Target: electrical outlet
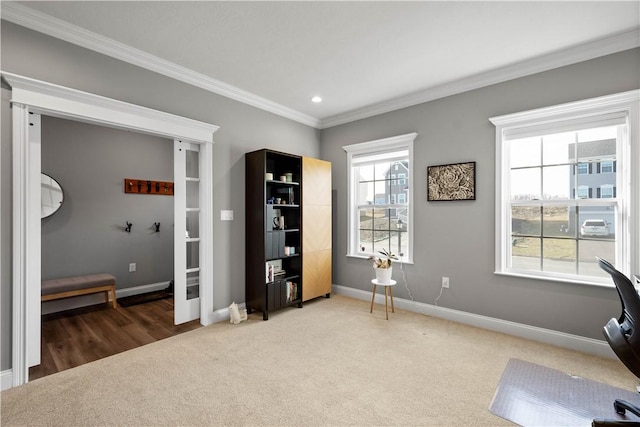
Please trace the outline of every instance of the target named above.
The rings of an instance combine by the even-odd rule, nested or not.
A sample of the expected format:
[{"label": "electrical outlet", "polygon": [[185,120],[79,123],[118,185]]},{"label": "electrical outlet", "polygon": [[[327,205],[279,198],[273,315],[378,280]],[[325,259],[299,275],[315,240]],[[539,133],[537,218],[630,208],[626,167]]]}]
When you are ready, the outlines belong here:
[{"label": "electrical outlet", "polygon": [[442,287],[445,288],[449,288],[449,277],[444,277],[443,275],[442,280]]},{"label": "electrical outlet", "polygon": [[129,272],[135,272],[136,270],[136,263],[130,263],[129,266]]}]

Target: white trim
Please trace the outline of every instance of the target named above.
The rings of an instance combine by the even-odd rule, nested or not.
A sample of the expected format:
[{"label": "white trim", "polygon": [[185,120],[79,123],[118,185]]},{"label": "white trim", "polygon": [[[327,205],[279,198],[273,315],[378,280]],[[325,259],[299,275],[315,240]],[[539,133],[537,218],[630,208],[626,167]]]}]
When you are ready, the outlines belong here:
[{"label": "white trim", "polygon": [[345,151],[353,156],[363,153],[379,150],[391,151],[397,148],[405,148],[409,142],[413,142],[417,136],[416,132],[396,136],[358,143],[347,145],[342,147]]},{"label": "white trim", "polygon": [[640,46],[640,30],[633,30],[582,44],[466,78],[447,83],[421,91],[322,119],[316,118],[251,93],[116,41],[81,28],[14,2],[2,2],[2,19],[97,52],[135,65],[229,98],[304,124],[315,128],[324,129],[453,95],[572,64],[619,52]]},{"label": "white trim", "polygon": [[[40,176],[41,169],[40,158],[40,115],[31,113],[27,105],[14,104],[12,109],[13,131],[12,139],[13,163],[13,288],[13,324],[14,332],[12,346],[12,366],[14,386],[28,381],[28,368],[40,363],[40,297],[39,286],[33,286],[40,283],[41,268],[40,261]],[[24,331],[24,334],[15,334],[17,330]],[[34,307],[32,313],[26,307]]]},{"label": "white trim", "polygon": [[74,120],[91,122],[110,127],[122,128],[139,132],[173,138],[179,138],[199,142],[213,143],[213,134],[220,128],[217,126],[132,104],[45,82],[10,73],[2,72],[2,76],[12,88],[11,102],[29,105],[31,111],[53,116],[60,116],[59,111],[64,111],[64,117]]},{"label": "white trim", "polygon": [[[43,112],[54,116],[143,132],[166,137],[174,136],[207,146],[212,144],[212,135],[219,127],[206,123],[192,120],[51,84],[3,72],[2,77],[12,85],[14,173],[13,190],[13,315],[12,366],[14,386],[28,382],[28,367],[39,363],[40,351],[40,258],[40,147],[39,132],[34,132],[28,123],[40,114],[29,115],[32,104],[38,113]],[[204,163],[206,171],[212,170],[212,156]],[[214,236],[201,234],[201,241],[212,240]],[[212,206],[203,206],[202,212],[212,209]]]},{"label": "white trim", "polygon": [[[26,106],[15,104],[12,108],[13,132],[13,181],[12,198],[13,216],[12,233],[13,243],[12,247],[13,261],[12,311],[14,335],[12,345],[12,368],[17,373],[14,378],[17,385],[23,384],[28,379],[28,368],[26,361],[26,337],[22,335],[16,336],[15,332],[16,328],[22,330],[26,328],[25,299],[25,288],[22,284],[26,282],[25,274],[26,254],[24,249],[26,220],[25,216],[26,204],[25,200],[28,164],[28,156],[25,152],[27,141],[28,117],[28,110]],[[20,165],[20,169],[16,169],[16,165]]]},{"label": "white trim", "polygon": [[[199,242],[200,290],[200,321],[202,325],[206,326],[215,322],[215,317],[213,314],[214,298],[213,291],[215,284],[213,271],[215,259],[213,239],[204,239]],[[205,144],[200,146],[200,179],[199,183],[200,189],[200,206],[204,207],[200,212],[200,221],[199,228],[202,235],[207,236],[213,236],[214,211],[213,210],[213,148],[211,144]]]},{"label": "white trim", "polygon": [[[598,356],[617,360],[617,357],[606,341],[593,339],[528,325],[442,307],[394,297],[394,305],[401,309],[456,322],[493,331],[515,336],[552,345]],[[371,301],[371,292],[333,284],[333,293],[365,301]],[[376,302],[384,304],[383,294],[376,294]]]},{"label": "white trim", "polygon": [[9,389],[13,387],[13,374],[11,369],[9,369],[0,372],[0,387],[1,391],[3,391]]},{"label": "white trim", "polygon": [[164,281],[155,283],[143,285],[132,287],[116,290],[116,297],[120,298],[147,293],[160,291],[166,289],[169,285],[171,281]]},{"label": "white trim", "polygon": [[573,64],[634,48],[640,47],[640,30],[626,32],[552,53],[541,56],[462,79],[447,83],[408,95],[322,119],[320,128],[324,129],[393,111],[495,84]]},{"label": "white trim", "polygon": [[585,117],[597,114],[615,113],[621,110],[620,105],[628,103],[637,102],[640,98],[640,89],[635,89],[629,91],[608,95],[546,107],[515,113],[493,117],[489,119],[496,126],[512,128],[541,122],[550,123],[564,120],[569,117]]},{"label": "white trim", "polygon": [[255,107],[304,124],[316,128],[320,126],[320,120],[216,79],[207,76],[114,40],[37,11],[25,6],[12,2],[2,2],[2,19],[97,52],[123,61],[174,79]]}]

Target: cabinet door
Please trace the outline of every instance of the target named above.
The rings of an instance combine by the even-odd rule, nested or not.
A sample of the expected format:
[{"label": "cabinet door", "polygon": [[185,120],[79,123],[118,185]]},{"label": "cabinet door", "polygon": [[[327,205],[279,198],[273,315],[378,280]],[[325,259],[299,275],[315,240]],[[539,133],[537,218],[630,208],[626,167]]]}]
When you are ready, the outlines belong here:
[{"label": "cabinet door", "polygon": [[303,258],[303,301],[304,301],[331,293],[331,283],[332,249],[316,251],[312,254]]},{"label": "cabinet door", "polygon": [[302,201],[303,235],[302,239],[303,273],[303,301],[325,295],[330,294],[332,282],[332,230],[331,177],[331,163],[313,158],[304,157],[302,161]]}]

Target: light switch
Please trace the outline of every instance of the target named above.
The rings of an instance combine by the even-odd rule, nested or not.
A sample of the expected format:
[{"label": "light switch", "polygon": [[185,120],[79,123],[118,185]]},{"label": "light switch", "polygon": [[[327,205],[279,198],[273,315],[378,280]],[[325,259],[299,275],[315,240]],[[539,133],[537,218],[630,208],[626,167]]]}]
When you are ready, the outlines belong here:
[{"label": "light switch", "polygon": [[233,214],[234,214],[233,210],[221,210],[220,213],[220,217],[221,221],[231,221],[234,219]]}]

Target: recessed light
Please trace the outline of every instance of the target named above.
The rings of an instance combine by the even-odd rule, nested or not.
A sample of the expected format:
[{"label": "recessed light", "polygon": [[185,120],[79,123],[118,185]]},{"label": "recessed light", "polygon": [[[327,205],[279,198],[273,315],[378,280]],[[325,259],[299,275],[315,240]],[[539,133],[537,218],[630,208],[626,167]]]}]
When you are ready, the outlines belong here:
[{"label": "recessed light", "polygon": [[318,103],[322,102],[322,98],[319,96],[315,96],[311,98],[311,101],[314,103]]}]

